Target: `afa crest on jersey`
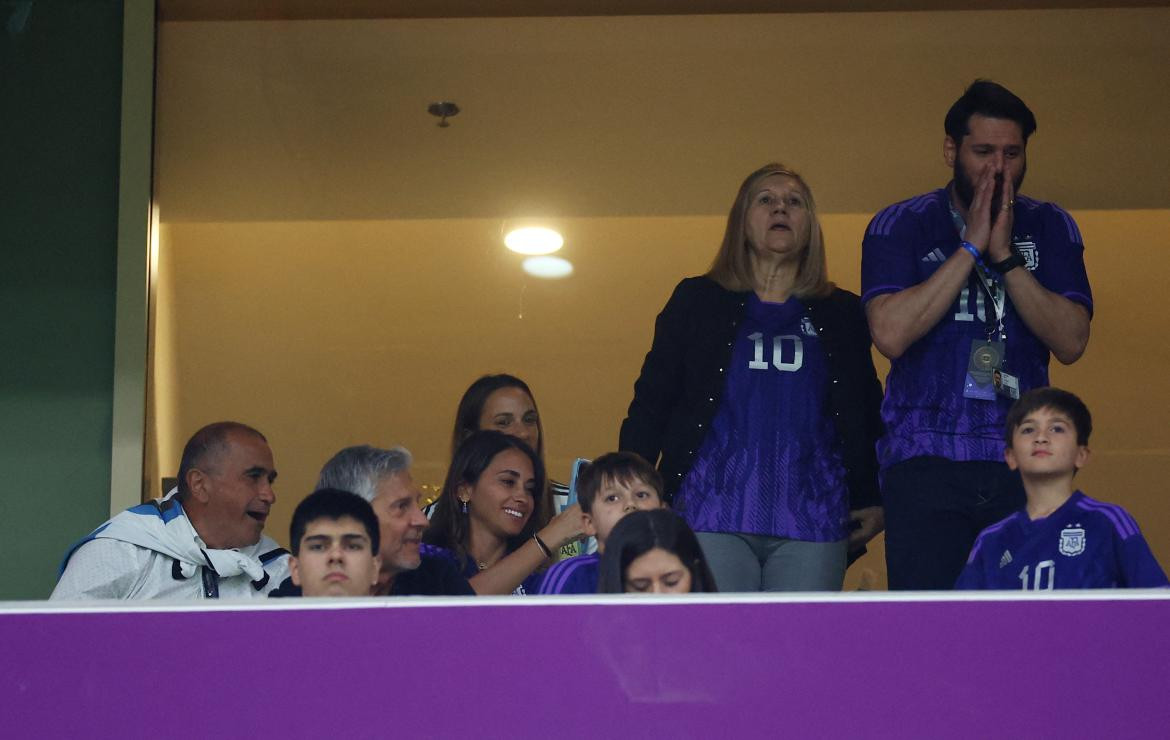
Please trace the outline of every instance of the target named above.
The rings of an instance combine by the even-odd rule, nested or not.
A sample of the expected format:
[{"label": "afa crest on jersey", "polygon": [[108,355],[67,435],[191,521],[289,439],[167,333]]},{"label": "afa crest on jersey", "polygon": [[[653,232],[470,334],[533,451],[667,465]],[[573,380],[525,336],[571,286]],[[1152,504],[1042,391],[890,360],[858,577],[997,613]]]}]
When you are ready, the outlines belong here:
[{"label": "afa crest on jersey", "polygon": [[801,322],[802,331],[805,336],[817,336],[816,330],[811,321],[808,317],[802,317]]},{"label": "afa crest on jersey", "polygon": [[1029,236],[1022,239],[1012,241],[1014,249],[1021,254],[1025,261],[1025,267],[1030,271],[1034,271],[1038,266],[1038,251],[1035,243]]},{"label": "afa crest on jersey", "polygon": [[1061,533],[1059,547],[1059,552],[1063,555],[1071,557],[1081,554],[1085,549],[1085,530],[1079,526],[1062,529]]}]

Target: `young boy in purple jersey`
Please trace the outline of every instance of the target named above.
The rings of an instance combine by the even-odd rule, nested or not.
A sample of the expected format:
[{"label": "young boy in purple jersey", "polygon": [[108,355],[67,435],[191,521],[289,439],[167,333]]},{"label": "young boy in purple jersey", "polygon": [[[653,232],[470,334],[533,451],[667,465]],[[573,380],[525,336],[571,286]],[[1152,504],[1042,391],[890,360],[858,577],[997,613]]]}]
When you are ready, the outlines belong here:
[{"label": "young boy in purple jersey", "polygon": [[663,486],[661,477],[656,469],[637,454],[628,452],[613,452],[601,456],[584,468],[577,481],[578,499],[582,512],[583,530],[587,535],[597,537],[598,552],[574,557],[558,562],[548,570],[541,587],[540,594],[581,594],[598,592],[600,558],[609,534],[618,521],[633,511],[666,508],[662,498]]},{"label": "young boy in purple jersey", "polygon": [[1074,476],[1089,458],[1088,440],[1091,430],[1091,416],[1085,404],[1073,394],[1056,388],[1040,388],[1025,393],[1009,410],[1005,431],[1005,459],[1010,469],[1019,471],[1027,497],[1026,508],[984,530],[977,539],[955,587],[961,589],[1011,589],[1034,590],[1170,586],[1170,582],[1150,550],[1133,518],[1122,507],[1093,500],[1074,488]]}]

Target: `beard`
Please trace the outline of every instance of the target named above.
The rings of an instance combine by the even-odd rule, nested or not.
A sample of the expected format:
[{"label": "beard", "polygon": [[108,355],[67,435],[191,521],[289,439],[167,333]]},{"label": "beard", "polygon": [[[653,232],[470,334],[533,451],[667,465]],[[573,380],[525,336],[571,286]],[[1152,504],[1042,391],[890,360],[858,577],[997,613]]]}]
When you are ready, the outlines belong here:
[{"label": "beard", "polygon": [[[974,197],[975,184],[967,175],[961,165],[957,156],[953,168],[953,179],[955,192],[964,209],[969,211]],[[995,178],[995,185],[992,197],[991,208],[991,222],[994,223],[1001,212],[1003,200],[1003,173],[998,173]],[[1014,192],[1019,194],[1026,171],[1026,161],[1022,166],[1018,176],[1013,183]]]}]

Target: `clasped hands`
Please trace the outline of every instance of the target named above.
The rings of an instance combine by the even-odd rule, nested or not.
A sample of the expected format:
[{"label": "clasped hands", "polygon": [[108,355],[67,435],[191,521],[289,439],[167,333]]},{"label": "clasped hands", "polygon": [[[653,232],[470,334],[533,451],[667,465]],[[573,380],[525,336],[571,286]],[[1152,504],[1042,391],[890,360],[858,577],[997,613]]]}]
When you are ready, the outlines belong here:
[{"label": "clasped hands", "polygon": [[[997,172],[993,164],[988,163],[980,174],[968,212],[965,239],[978,249],[990,263],[1001,262],[1011,256],[1011,242],[1013,221],[1014,185],[1009,174],[1001,170]],[[998,207],[994,202],[997,175],[1002,176],[1003,185]],[[993,206],[999,209],[993,216]]]}]

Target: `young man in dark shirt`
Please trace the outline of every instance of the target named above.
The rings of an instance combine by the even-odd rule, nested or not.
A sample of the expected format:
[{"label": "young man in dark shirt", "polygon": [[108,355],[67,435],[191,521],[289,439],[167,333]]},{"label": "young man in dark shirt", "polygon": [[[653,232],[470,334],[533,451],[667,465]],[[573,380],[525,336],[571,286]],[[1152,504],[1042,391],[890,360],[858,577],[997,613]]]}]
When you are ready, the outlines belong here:
[{"label": "young man in dark shirt", "polygon": [[370,595],[370,590],[377,582],[380,568],[378,523],[368,502],[354,494],[336,489],[320,489],[307,496],[296,508],[291,525],[290,541],[293,554],[289,561],[290,581],[307,597],[341,596],[358,597]]},{"label": "young man in dark shirt", "polygon": [[[372,590],[372,595],[473,595],[474,591],[453,564],[428,552],[421,544],[421,534],[428,523],[419,506],[420,494],[410,475],[411,454],[401,447],[388,450],[363,445],[344,448],[328,461],[321,471],[317,488],[334,488],[349,491],[370,502],[378,522],[380,569],[377,583]],[[273,596],[295,595],[297,589],[287,580]]]}]

